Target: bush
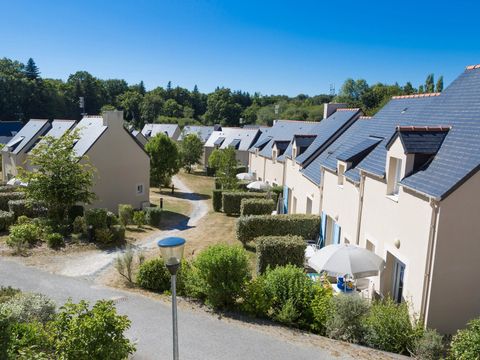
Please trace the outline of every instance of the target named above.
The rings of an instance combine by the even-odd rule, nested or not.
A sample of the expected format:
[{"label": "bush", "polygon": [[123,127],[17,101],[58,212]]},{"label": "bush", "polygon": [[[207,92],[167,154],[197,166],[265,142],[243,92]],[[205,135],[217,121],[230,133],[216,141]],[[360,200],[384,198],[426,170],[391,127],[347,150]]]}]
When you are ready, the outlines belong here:
[{"label": "bush", "polygon": [[214,189],[216,190],[213,190],[212,198],[212,202],[213,208],[215,212],[221,212],[222,210],[222,193],[223,191],[219,189]]},{"label": "bush", "polygon": [[13,297],[20,293],[20,290],[18,289],[13,288],[9,286],[8,287],[0,286],[0,304],[2,304],[6,302],[12,298]]},{"label": "bush", "polygon": [[139,267],[136,279],[139,286],[146,289],[158,292],[165,292],[171,288],[170,284],[170,280],[171,276],[162,258],[153,258],[155,259],[148,260],[143,263]]},{"label": "bush", "polygon": [[84,214],[85,222],[87,227],[91,226],[95,229],[103,229],[107,228],[107,210],[105,209],[99,208],[97,209],[89,209],[85,211],[85,216]]},{"label": "bush", "polygon": [[209,247],[201,252],[194,261],[193,265],[198,271],[198,277],[200,293],[204,295],[207,303],[216,308],[228,308],[234,305],[236,301],[241,295],[245,284],[250,278],[250,274],[248,256],[246,252],[243,248],[236,246],[230,246],[222,244],[217,244]]},{"label": "bush", "polygon": [[72,222],[78,217],[83,217],[85,211],[83,206],[79,205],[75,205],[71,207],[68,212],[68,218],[70,222]]},{"label": "bush", "polygon": [[217,190],[222,189],[222,185],[217,177],[216,179],[215,177],[214,182],[214,189]]},{"label": "bush", "polygon": [[118,209],[118,213],[120,221],[122,225],[126,226],[132,223],[133,219],[134,210],[132,206],[128,204],[120,204]]},{"label": "bush", "polygon": [[35,217],[35,212],[33,206],[28,200],[24,199],[20,199],[18,200],[12,200],[8,201],[8,207],[9,211],[14,213],[16,218],[23,215],[29,217]]},{"label": "bush", "polygon": [[110,231],[112,235],[112,241],[119,242],[123,242],[125,239],[125,227],[122,225],[113,225],[110,227]]},{"label": "bush", "polygon": [[56,358],[63,359],[90,359],[95,360],[99,359],[122,360],[127,358],[135,352],[135,347],[124,334],[126,330],[130,327],[130,322],[126,316],[118,315],[112,301],[99,300],[90,310],[88,303],[83,301],[77,304],[68,301],[60,310],[52,324],[52,334],[54,334],[54,345]]},{"label": "bush", "polygon": [[253,281],[248,282],[246,286],[242,304],[242,310],[254,316],[259,317],[263,317],[267,316],[270,309],[272,305],[272,300],[268,295],[266,291],[265,281],[265,277],[259,276],[252,280]]},{"label": "bush", "polygon": [[307,240],[315,239],[318,237],[320,226],[320,217],[316,215],[291,214],[293,215],[259,215],[237,218],[236,229],[237,239],[245,244],[257,237],[264,236],[276,236],[295,235],[300,236]]},{"label": "bush", "polygon": [[114,266],[118,273],[128,280],[129,284],[133,282],[132,274],[133,276],[133,265],[134,253],[131,247],[132,246],[128,246],[123,254],[117,256],[114,262]]},{"label": "bush", "polygon": [[9,200],[16,200],[25,199],[25,193],[23,192],[0,192],[0,210],[9,211],[8,204]]},{"label": "bush", "polygon": [[235,192],[222,192],[222,202],[223,212],[227,214],[240,214],[240,210],[241,204],[242,199],[263,198],[267,197],[265,193],[247,192],[242,192],[239,191]]},{"label": "bush", "polygon": [[314,284],[314,297],[311,302],[312,320],[310,327],[311,330],[319,334],[324,335],[326,330],[326,326],[327,322],[332,316],[333,309],[332,305],[333,291],[330,285],[326,287],[320,285]]},{"label": "bush", "polygon": [[280,267],[273,269],[268,269],[265,275],[265,290],[268,297],[272,302],[272,317],[276,320],[289,325],[297,324],[301,326],[305,326],[311,323],[312,319],[310,304],[315,294],[314,283],[306,275],[302,269],[291,265]]},{"label": "bush", "polygon": [[7,240],[7,245],[16,248],[20,252],[26,247],[34,244],[35,242],[40,240],[42,234],[40,228],[36,224],[32,223],[26,223],[19,225],[12,225],[10,228],[10,232],[9,237]]},{"label": "bush", "polygon": [[273,186],[270,190],[275,196],[274,198],[276,203],[278,200],[280,195],[283,194],[283,187],[281,186]]},{"label": "bush", "polygon": [[7,211],[0,210],[0,231],[4,231],[8,229],[10,227],[9,226],[13,224],[15,220],[15,216],[14,213]]},{"label": "bush", "polygon": [[31,293],[19,293],[0,305],[0,312],[4,312],[7,311],[15,322],[31,322],[38,321],[44,323],[52,319],[55,313],[55,309],[56,305],[55,302],[46,296],[41,294]]},{"label": "bush", "polygon": [[360,343],[364,336],[364,329],[362,320],[369,310],[369,305],[367,301],[360,297],[341,294],[333,298],[333,307],[332,316],[327,320],[326,327],[326,335],[334,339],[355,343]]},{"label": "bush", "polygon": [[415,333],[414,328],[410,320],[407,303],[396,304],[391,298],[385,301],[374,303],[364,321],[365,335],[364,339],[366,344],[371,347],[386,351],[403,354],[407,354],[409,349],[412,349]]},{"label": "bush", "polygon": [[255,239],[256,246],[257,266],[257,272],[262,273],[266,270],[268,266],[273,267],[291,264],[301,268],[304,266],[305,252],[306,244],[303,238],[299,236],[264,236]]},{"label": "bush", "polygon": [[475,319],[470,321],[468,324],[466,329],[458,330],[456,334],[453,336],[451,344],[451,360],[478,360],[480,352],[480,318]]},{"label": "bush", "polygon": [[10,326],[10,336],[7,353],[9,359],[29,360],[33,359],[38,360],[47,360],[52,357],[47,356],[47,353],[51,353],[51,343],[47,331],[41,322],[17,323],[13,323],[10,318],[11,323]]},{"label": "bush", "polygon": [[238,165],[236,169],[236,174],[245,173],[247,172],[247,167],[244,165]]},{"label": "bush", "polygon": [[18,188],[19,187],[7,185],[1,185],[0,188],[0,193],[11,192],[17,192]]},{"label": "bush", "polygon": [[148,207],[144,209],[146,216],[146,222],[151,226],[157,227],[160,226],[162,213],[162,209],[159,207]]},{"label": "bush", "polygon": [[97,242],[103,244],[107,244],[113,241],[113,235],[109,228],[98,228],[94,230],[95,240]]},{"label": "bush", "polygon": [[275,209],[275,204],[274,200],[270,199],[241,199],[240,216],[255,215],[270,215]]},{"label": "bush", "polygon": [[84,217],[80,216],[77,216],[73,222],[72,226],[73,230],[74,233],[79,234],[86,234],[87,232],[87,225]]},{"label": "bush", "polygon": [[31,223],[32,221],[32,219],[24,215],[22,215],[17,218],[16,224],[20,225],[22,224]]},{"label": "bush", "polygon": [[118,225],[119,224],[119,220],[115,214],[113,212],[109,211],[107,213],[107,227],[109,228],[114,225]]},{"label": "bush", "polygon": [[145,225],[146,221],[145,211],[135,211],[133,217],[133,221],[135,225],[139,228],[141,228]]},{"label": "bush", "polygon": [[415,338],[413,348],[413,355],[416,359],[423,360],[436,360],[441,358],[443,354],[444,350],[443,338],[436,330],[430,329],[426,329],[422,335]]},{"label": "bush", "polygon": [[58,233],[49,233],[51,234],[47,234],[45,238],[47,243],[47,246],[51,248],[57,248],[65,245],[64,239],[62,235]]}]

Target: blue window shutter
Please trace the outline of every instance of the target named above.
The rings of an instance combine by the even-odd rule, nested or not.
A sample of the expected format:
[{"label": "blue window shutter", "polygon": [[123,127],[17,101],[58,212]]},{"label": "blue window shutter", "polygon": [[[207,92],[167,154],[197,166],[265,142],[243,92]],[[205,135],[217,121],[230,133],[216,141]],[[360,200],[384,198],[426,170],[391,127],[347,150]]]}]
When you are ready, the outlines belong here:
[{"label": "blue window shutter", "polygon": [[334,227],[333,242],[335,244],[340,244],[340,236],[341,230],[340,226],[336,223],[334,223]]},{"label": "blue window shutter", "polygon": [[321,225],[320,237],[321,235],[321,240],[320,247],[323,247],[325,243],[326,229],[326,214],[323,212],[322,211],[321,218],[321,222],[320,227]]},{"label": "blue window shutter", "polygon": [[284,214],[287,214],[288,212],[288,204],[289,190],[287,186],[285,185],[283,189],[284,212]]}]

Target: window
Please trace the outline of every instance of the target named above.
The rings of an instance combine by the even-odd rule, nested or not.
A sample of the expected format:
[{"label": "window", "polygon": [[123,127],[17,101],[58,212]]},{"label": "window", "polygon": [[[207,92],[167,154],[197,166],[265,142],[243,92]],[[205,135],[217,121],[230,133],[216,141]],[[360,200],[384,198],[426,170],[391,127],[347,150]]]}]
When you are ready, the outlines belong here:
[{"label": "window", "polygon": [[339,164],[338,167],[338,184],[341,188],[343,186],[344,182],[344,178],[345,166],[343,164]]},{"label": "window", "polygon": [[297,151],[296,147],[293,147],[292,152],[292,159],[293,161],[296,157]]},{"label": "window", "polygon": [[391,157],[390,160],[388,182],[387,186],[388,194],[395,196],[397,196],[399,192],[399,183],[401,180],[402,164],[402,160],[397,158]]},{"label": "window", "polygon": [[273,150],[272,155],[272,160],[274,164],[276,161],[277,155],[277,151],[275,150]]},{"label": "window", "polygon": [[136,194],[139,195],[143,195],[144,193],[144,185],[142,184],[137,184],[136,189]]},{"label": "window", "polygon": [[311,214],[312,212],[312,199],[308,197],[307,196],[306,207],[306,214]]},{"label": "window", "polygon": [[368,240],[366,240],[366,249],[374,253],[375,253],[375,245],[371,242]]}]

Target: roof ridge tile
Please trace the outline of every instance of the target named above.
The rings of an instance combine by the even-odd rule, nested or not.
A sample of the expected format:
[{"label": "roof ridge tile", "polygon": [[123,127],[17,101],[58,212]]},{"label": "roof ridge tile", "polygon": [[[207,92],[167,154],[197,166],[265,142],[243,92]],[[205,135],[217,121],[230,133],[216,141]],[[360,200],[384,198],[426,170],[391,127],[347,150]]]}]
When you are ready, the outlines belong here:
[{"label": "roof ridge tile", "polygon": [[438,96],[442,93],[438,92],[434,92],[432,93],[428,93],[416,94],[406,95],[392,96],[392,99],[399,99],[416,98],[422,98],[429,97]]}]

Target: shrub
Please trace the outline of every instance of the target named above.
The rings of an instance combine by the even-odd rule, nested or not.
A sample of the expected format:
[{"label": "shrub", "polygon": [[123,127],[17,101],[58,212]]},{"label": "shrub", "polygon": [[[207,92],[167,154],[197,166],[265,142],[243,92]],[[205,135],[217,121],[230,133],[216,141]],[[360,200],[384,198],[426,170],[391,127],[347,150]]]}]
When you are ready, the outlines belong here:
[{"label": "shrub", "polygon": [[0,188],[0,193],[11,192],[17,192],[18,188],[19,187],[7,185],[1,185]]},{"label": "shrub", "polygon": [[83,217],[85,211],[83,206],[79,205],[73,205],[68,211],[68,218],[70,222],[72,222],[78,217]]},{"label": "shrub", "polygon": [[237,218],[236,229],[237,239],[245,244],[257,237],[264,236],[274,236],[295,235],[300,236],[307,240],[316,239],[318,235],[320,226],[320,217],[316,215],[291,214],[293,215],[259,215]]},{"label": "shrub", "polygon": [[255,215],[270,215],[275,209],[275,204],[274,200],[270,199],[241,199],[240,216]]},{"label": "shrub", "polygon": [[26,247],[33,244],[41,238],[41,232],[39,227],[33,223],[27,223],[19,225],[12,225],[10,228],[10,232],[9,237],[7,240],[7,245],[16,248],[18,252],[22,250]]},{"label": "shrub", "polygon": [[468,324],[466,329],[458,330],[456,334],[453,336],[451,344],[451,360],[478,360],[480,352],[480,318],[475,319],[470,321]]},{"label": "shrub", "polygon": [[444,350],[443,338],[436,330],[430,329],[426,329],[421,336],[416,337],[414,341],[413,348],[413,355],[416,359],[423,360],[436,360],[442,358]]},{"label": "shrub", "polygon": [[222,185],[217,177],[216,179],[215,177],[214,182],[214,189],[217,190],[222,189]]},{"label": "shrub", "polygon": [[255,239],[256,246],[257,266],[257,273],[263,273],[269,266],[273,268],[277,266],[283,266],[289,264],[295,265],[300,268],[304,266],[305,252],[306,244],[303,238],[299,236],[264,236]]},{"label": "shrub", "polygon": [[135,211],[133,217],[133,221],[135,225],[139,228],[141,228],[145,225],[146,221],[145,211]]},{"label": "shrub", "polygon": [[142,288],[158,292],[162,292],[166,291],[170,289],[170,274],[162,258],[153,258],[155,259],[148,260],[139,266],[138,272],[136,278],[138,285]]},{"label": "shrub", "polygon": [[118,225],[119,224],[119,220],[115,214],[113,212],[109,211],[107,213],[107,227],[109,227],[109,228],[114,225]]},{"label": "shrub", "polygon": [[275,196],[274,195],[275,202],[277,202],[279,198],[280,195],[283,194],[283,187],[281,186],[273,186],[270,190]]},{"label": "shrub", "polygon": [[381,302],[375,302],[371,307],[369,312],[364,321],[365,335],[364,339],[367,345],[371,347],[386,351],[404,354],[408,354],[408,349],[412,349],[414,337],[414,328],[411,323],[407,303],[397,304],[391,299]]},{"label": "shrub", "polygon": [[157,227],[160,226],[162,213],[162,209],[159,207],[148,207],[144,209],[146,216],[146,222],[151,226]]},{"label": "shrub", "polygon": [[24,199],[26,194],[22,192],[18,192],[14,191],[16,192],[0,192],[0,210],[9,211],[8,204],[9,200],[17,200]]},{"label": "shrub", "polygon": [[73,228],[73,232],[77,234],[86,234],[87,230],[87,225],[84,217],[80,216],[77,216],[73,222],[72,226]]},{"label": "shrub", "polygon": [[333,298],[333,307],[332,316],[327,320],[326,327],[326,335],[331,338],[354,343],[358,343],[363,339],[364,333],[364,329],[362,320],[369,310],[369,305],[367,301],[360,297],[340,294]]},{"label": "shrub", "polygon": [[326,325],[328,320],[332,315],[333,310],[332,303],[333,291],[330,286],[325,287],[317,284],[314,284],[314,297],[311,302],[312,320],[310,327],[311,330],[322,335],[325,335]]},{"label": "shrub", "polygon": [[47,360],[52,357],[47,356],[47,353],[51,353],[51,343],[47,331],[41,322],[30,322],[28,323],[11,323],[10,328],[10,337],[8,347],[8,359],[30,360],[32,359],[39,360]]},{"label": "shrub", "polygon": [[217,244],[209,247],[201,252],[194,261],[193,265],[198,271],[199,290],[205,297],[207,303],[216,308],[228,308],[234,305],[239,296],[242,294],[246,281],[250,279],[250,274],[248,258],[246,251],[242,248],[237,246],[230,246],[223,244]]},{"label": "shrub", "polygon": [[44,323],[52,319],[55,313],[55,302],[46,296],[41,294],[31,293],[19,293],[0,305],[0,312],[7,311],[12,319],[17,322],[29,322],[38,321]]},{"label": "shrub", "polygon": [[128,246],[123,254],[117,256],[114,263],[114,266],[118,273],[128,280],[131,284],[133,281],[132,277],[133,271],[133,265],[134,253],[131,247]]},{"label": "shrub", "polygon": [[118,210],[119,218],[121,223],[125,226],[126,226],[132,223],[133,219],[134,210],[132,206],[128,204],[120,204]]},{"label": "shrub", "polygon": [[57,248],[62,246],[65,244],[64,239],[62,235],[58,233],[49,233],[51,234],[47,234],[46,237],[47,246],[51,248]]},{"label": "shrub", "polygon": [[307,277],[302,269],[291,265],[268,269],[265,275],[265,290],[268,297],[272,302],[272,317],[276,320],[289,325],[297,324],[303,326],[311,323],[312,315],[310,307],[310,303],[315,294],[313,282]]},{"label": "shrub", "polygon": [[94,230],[95,237],[95,241],[102,244],[107,244],[113,241],[113,235],[109,228],[98,228]]},{"label": "shrub", "polygon": [[7,287],[1,286],[0,289],[0,304],[1,304],[8,301],[9,300],[13,297],[20,293],[20,290],[18,289],[13,288],[9,286]]},{"label": "shrub", "polygon": [[32,221],[32,219],[24,215],[22,215],[17,218],[16,224],[20,225],[22,224],[31,223]]},{"label": "shrub", "polygon": [[270,309],[272,305],[272,300],[268,295],[266,291],[265,281],[265,277],[259,276],[246,284],[245,293],[243,297],[242,310],[254,316],[258,317],[262,317],[267,316]]},{"label": "shrub", "polygon": [[0,231],[4,231],[8,229],[9,226],[13,224],[15,220],[15,216],[14,213],[7,211],[0,210]]},{"label": "shrub", "polygon": [[245,173],[247,172],[247,167],[244,165],[238,165],[236,169],[236,174]]},{"label": "shrub", "polygon": [[212,198],[212,202],[213,208],[215,212],[221,212],[222,210],[222,193],[223,191],[219,189],[214,189],[216,190],[213,190]]},{"label": "shrub", "polygon": [[110,229],[110,231],[112,235],[112,241],[119,242],[123,242],[125,239],[125,227],[122,225],[112,225]]},{"label": "shrub", "polygon": [[82,301],[76,305],[69,300],[60,310],[52,324],[52,333],[55,337],[54,342],[55,354],[58,359],[90,359],[94,360],[101,359],[122,360],[127,358],[135,351],[135,347],[124,334],[126,330],[130,327],[130,322],[126,316],[118,315],[112,301],[99,300],[90,310],[88,302]]},{"label": "shrub", "polygon": [[87,227],[91,226],[95,229],[103,229],[107,228],[107,210],[105,209],[100,208],[96,209],[89,209],[85,211],[85,215],[84,216]]},{"label": "shrub", "polygon": [[24,199],[20,199],[18,200],[12,200],[8,201],[8,207],[9,211],[14,213],[16,218],[23,215],[29,217],[35,217],[35,212],[33,208],[33,206],[28,200]]},{"label": "shrub", "polygon": [[267,197],[265,193],[249,192],[242,192],[239,191],[235,192],[222,192],[222,200],[223,212],[227,214],[240,214],[240,210],[241,204],[242,199],[263,198]]}]

